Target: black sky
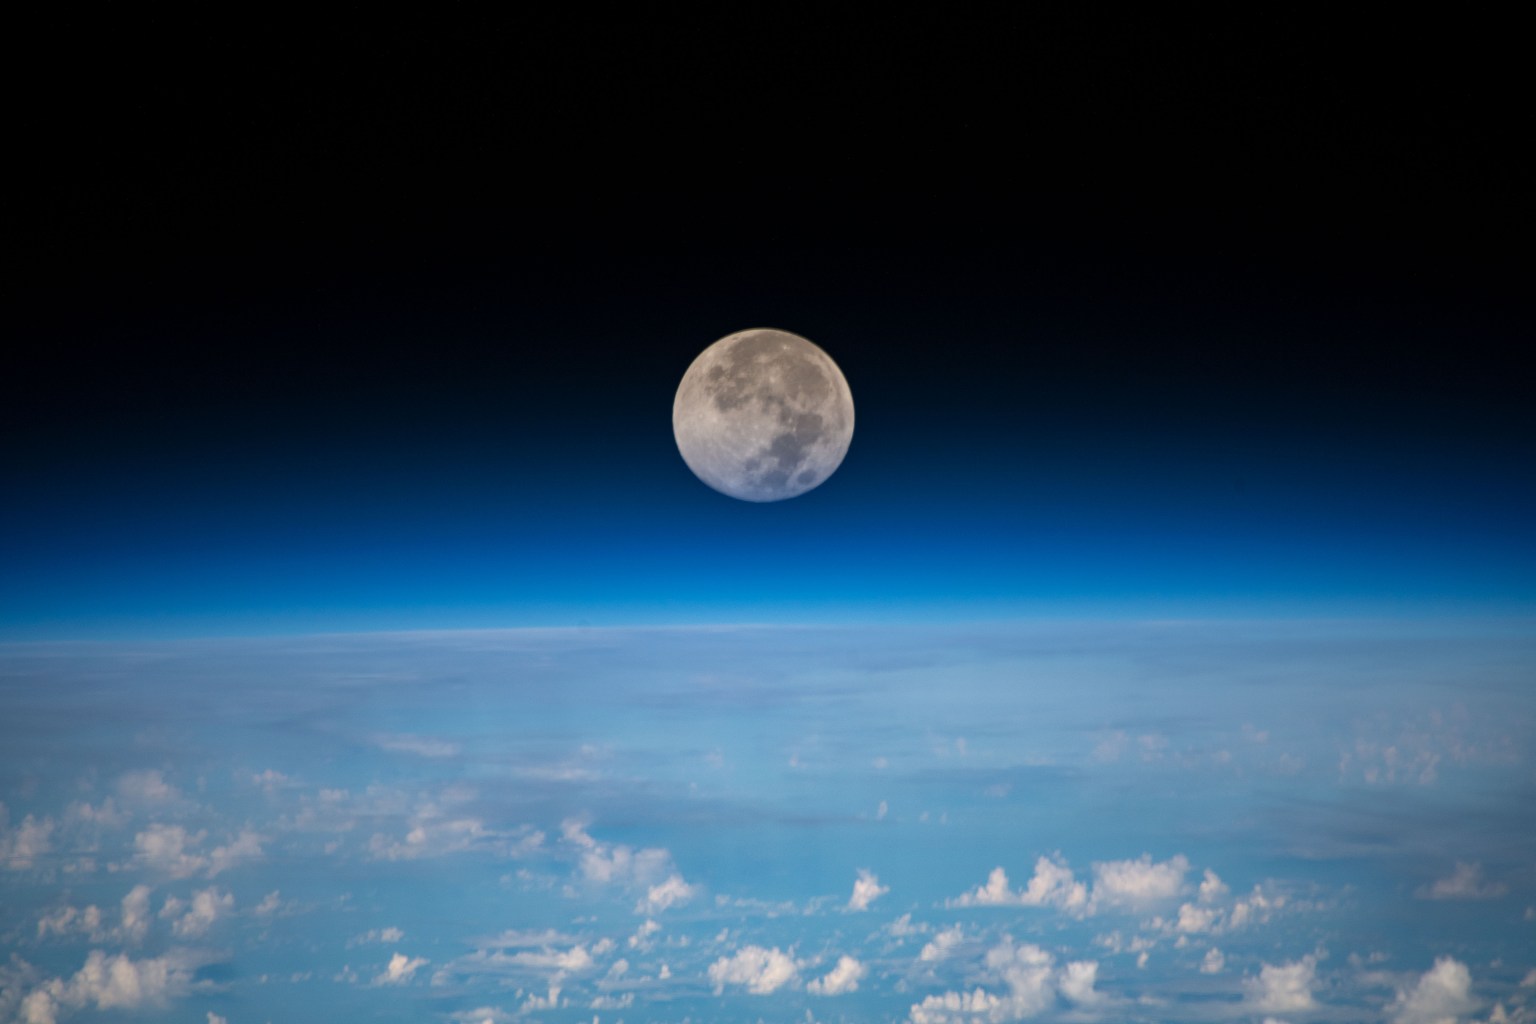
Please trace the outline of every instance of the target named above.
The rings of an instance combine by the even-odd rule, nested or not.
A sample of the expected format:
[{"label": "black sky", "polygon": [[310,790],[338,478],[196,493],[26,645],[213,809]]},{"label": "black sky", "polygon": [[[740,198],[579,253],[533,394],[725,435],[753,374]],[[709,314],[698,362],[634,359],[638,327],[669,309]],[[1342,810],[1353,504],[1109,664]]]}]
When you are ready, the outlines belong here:
[{"label": "black sky", "polygon": [[469,445],[555,450],[573,435],[610,436],[617,461],[698,348],[731,329],[766,323],[829,340],[864,401],[889,410],[891,446],[867,454],[899,461],[916,450],[991,452],[1044,436],[1072,446],[1160,442],[1189,446],[1497,450],[1516,465],[1530,456],[1527,173],[1515,154],[1533,126],[1508,26],[1478,23],[1351,26],[1290,16],[1178,24],[1154,17],[1048,20],[732,12],[701,15],[518,15],[503,21],[378,22],[336,17],[283,25],[64,14],[30,34],[31,72],[12,93],[11,164],[22,171],[6,259],[13,352],[0,396],[6,464],[18,489],[95,467],[242,466],[319,451],[360,462],[413,452],[428,461]]}]

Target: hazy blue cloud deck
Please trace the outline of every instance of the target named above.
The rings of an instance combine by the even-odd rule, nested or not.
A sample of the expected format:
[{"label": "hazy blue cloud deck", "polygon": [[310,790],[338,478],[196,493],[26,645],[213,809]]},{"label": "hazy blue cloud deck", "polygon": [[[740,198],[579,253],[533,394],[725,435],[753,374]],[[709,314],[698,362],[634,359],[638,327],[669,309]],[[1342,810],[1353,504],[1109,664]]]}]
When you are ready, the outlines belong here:
[{"label": "hazy blue cloud deck", "polygon": [[1,653],[0,941],[6,953],[0,1019],[330,1020],[881,1021],[1523,1020],[1536,992],[1536,838],[1529,827],[1536,645],[1525,622],[1215,621],[855,628],[772,627],[458,632],[148,643],[7,645]]}]

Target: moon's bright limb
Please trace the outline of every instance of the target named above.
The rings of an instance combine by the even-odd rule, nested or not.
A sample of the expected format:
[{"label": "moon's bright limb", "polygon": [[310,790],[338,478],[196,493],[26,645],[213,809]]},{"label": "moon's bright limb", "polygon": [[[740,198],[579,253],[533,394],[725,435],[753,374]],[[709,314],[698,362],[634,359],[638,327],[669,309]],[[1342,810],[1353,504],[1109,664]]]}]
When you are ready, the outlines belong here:
[{"label": "moon's bright limb", "polygon": [[704,483],[726,495],[748,501],[765,502],[795,497],[819,485],[839,467],[849,447],[855,421],[851,394],[841,370],[823,350],[798,335],[774,329],[751,329],[726,336],[703,351],[688,368],[676,394],[673,411],[674,434],[683,460]]}]

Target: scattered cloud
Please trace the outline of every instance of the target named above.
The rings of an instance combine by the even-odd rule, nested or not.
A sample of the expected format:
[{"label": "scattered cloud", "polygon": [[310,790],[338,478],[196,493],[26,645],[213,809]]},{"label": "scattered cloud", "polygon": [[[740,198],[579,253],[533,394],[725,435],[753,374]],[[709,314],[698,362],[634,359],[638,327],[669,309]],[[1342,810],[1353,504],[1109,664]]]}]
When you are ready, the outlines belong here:
[{"label": "scattered cloud", "polygon": [[1391,1024],[1452,1024],[1477,1008],[1479,1004],[1470,994],[1471,976],[1466,965],[1450,957],[1440,957],[1409,989],[1400,989],[1392,1003],[1385,1008]]},{"label": "scattered cloud", "polygon": [[975,890],[947,903],[953,907],[994,906],[1051,906],[1080,915],[1089,909],[1088,887],[1077,880],[1065,861],[1058,856],[1054,858],[1042,856],[1036,862],[1034,873],[1023,890],[1011,890],[1006,872],[1001,866],[993,869],[986,883]]},{"label": "scattered cloud", "polygon": [[734,955],[720,958],[710,965],[707,974],[717,996],[729,985],[742,986],[752,995],[767,995],[787,985],[792,985],[798,981],[799,964],[793,957],[777,948],[766,948],[750,944],[737,951]]},{"label": "scattered cloud", "polygon": [[698,893],[698,887],[686,883],[680,874],[674,873],[660,883],[649,887],[643,899],[638,902],[635,908],[636,914],[656,914],[674,906],[684,905],[692,900]]},{"label": "scattered cloud", "polygon": [[869,969],[854,957],[845,955],[840,957],[835,967],[823,977],[812,981],[807,986],[807,991],[816,995],[835,996],[858,991],[860,981],[866,977]]},{"label": "scattered cloud", "polygon": [[1495,899],[1508,893],[1508,887],[1500,883],[1484,882],[1482,875],[1482,866],[1477,863],[1458,862],[1450,876],[1437,880],[1431,885],[1419,888],[1416,892],[1417,898],[1433,900],[1480,900]]},{"label": "scattered cloud", "polygon": [[117,779],[116,790],[120,797],[131,803],[149,805],[161,805],[179,802],[182,798],[178,790],[165,781],[163,772],[156,770],[137,770],[126,772]]},{"label": "scattered cloud", "polygon": [[376,986],[405,984],[409,982],[419,969],[429,963],[427,959],[419,957],[411,958],[397,951],[391,958],[384,971],[375,977],[371,983]]},{"label": "scattered cloud", "polygon": [[248,828],[240,832],[234,840],[225,845],[214,848],[208,856],[208,878],[213,878],[225,871],[244,863],[261,860],[263,853],[261,845],[263,840],[260,835]]},{"label": "scattered cloud", "polygon": [[[0,813],[0,864],[13,871],[31,870],[39,859],[51,851],[55,823],[51,817],[38,818],[29,813],[15,829],[6,829],[4,816]],[[5,805],[0,805],[1,812]]]},{"label": "scattered cloud", "polygon": [[405,734],[378,734],[373,739],[374,744],[385,751],[407,753],[427,758],[439,759],[455,757],[461,752],[458,744],[436,738]]},{"label": "scattered cloud", "polygon": [[1092,1007],[1105,1001],[1104,995],[1095,989],[1098,964],[1092,961],[1077,961],[1058,968],[1053,954],[1033,944],[1015,945],[1011,937],[1007,936],[988,952],[984,962],[984,984],[1003,991],[993,992],[979,985],[972,991],[952,991],[928,997],[911,1007],[909,1017],[910,1024],[1001,1024],[1033,1017],[1053,1007],[1061,998],[1079,1007]]},{"label": "scattered cloud", "polygon": [[1153,861],[1148,853],[1137,859],[1094,863],[1093,907],[1112,906],[1136,908],[1177,898],[1183,889],[1185,875],[1189,869],[1189,861],[1181,853],[1161,863]]},{"label": "scattered cloud", "polygon": [[939,931],[932,940],[925,945],[920,952],[919,961],[932,962],[943,960],[949,957],[964,940],[963,927],[957,924],[950,928]]},{"label": "scattered cloud", "polygon": [[1225,956],[1219,948],[1211,947],[1206,953],[1200,967],[1201,973],[1212,974],[1221,973],[1225,968]]},{"label": "scattered cloud", "polygon": [[189,904],[173,897],[167,899],[159,917],[172,920],[172,933],[179,938],[196,938],[206,934],[215,923],[233,909],[234,899],[231,893],[212,887],[194,893]]},{"label": "scattered cloud", "polygon": [[1316,957],[1310,954],[1298,960],[1281,965],[1262,964],[1258,978],[1247,978],[1243,982],[1247,1004],[1254,1010],[1284,1013],[1310,1010],[1316,1005],[1313,995],[1316,979]]},{"label": "scattered cloud", "polygon": [[31,991],[21,1002],[19,1020],[28,1024],[53,1024],[62,1013],[90,1008],[101,1010],[134,1010],[163,1007],[169,1000],[185,993],[189,986],[195,963],[179,955],[169,955],[157,958],[134,960],[126,954],[109,955],[102,950],[92,950],[83,965],[72,977],[50,979]]},{"label": "scattered cloud", "polygon": [[154,823],[136,834],[134,840],[135,855],[134,862],[136,866],[164,873],[174,878],[185,878],[200,872],[208,866],[208,858],[194,851],[206,837],[206,831],[190,832],[182,826]]},{"label": "scattered cloud", "polygon": [[877,899],[890,891],[889,887],[880,885],[878,877],[867,869],[859,869],[846,909],[853,911],[865,911]]}]

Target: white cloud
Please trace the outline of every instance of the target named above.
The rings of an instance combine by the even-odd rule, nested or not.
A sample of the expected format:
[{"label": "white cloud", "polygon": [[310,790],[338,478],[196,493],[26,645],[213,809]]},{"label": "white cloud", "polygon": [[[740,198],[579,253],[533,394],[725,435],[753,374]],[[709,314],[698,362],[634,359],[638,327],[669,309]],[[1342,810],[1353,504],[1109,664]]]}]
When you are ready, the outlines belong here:
[{"label": "white cloud", "polygon": [[111,797],[107,797],[96,807],[87,802],[79,801],[71,803],[66,810],[64,816],[67,821],[107,828],[115,828],[126,824],[130,816],[127,811],[120,809]]},{"label": "white cloud", "polygon": [[649,914],[658,913],[671,907],[686,904],[697,895],[698,887],[687,884],[680,874],[674,873],[662,882],[649,888],[644,898],[636,905],[635,914]]},{"label": "white cloud", "polygon": [[[215,922],[234,908],[234,900],[231,893],[212,887],[195,893],[189,906],[176,899],[168,899],[160,916],[164,918],[173,918],[172,933],[180,938],[195,938],[206,934]],[[181,913],[183,906],[187,906],[186,913]]]},{"label": "white cloud", "polygon": [[1226,930],[1235,930],[1246,926],[1251,923],[1263,923],[1268,921],[1271,911],[1283,907],[1286,903],[1286,899],[1283,895],[1267,896],[1256,886],[1247,898],[1236,901],[1229,911],[1225,926]]},{"label": "white cloud", "polygon": [[356,936],[346,944],[350,947],[373,943],[394,944],[404,940],[405,934],[402,929],[392,926],[379,929],[373,929]]},{"label": "white cloud", "polygon": [[206,836],[205,830],[190,834],[183,826],[154,823],[135,835],[134,844],[136,852],[133,862],[138,866],[163,872],[175,878],[185,878],[202,871],[208,864],[208,858],[194,851]]},{"label": "white cloud", "polygon": [[1197,934],[1210,932],[1216,930],[1222,912],[1215,908],[1197,906],[1189,902],[1181,905],[1175,927],[1179,932],[1187,934]]},{"label": "white cloud", "polygon": [[914,925],[910,913],[906,913],[886,926],[884,930],[893,937],[901,939],[918,934],[926,934],[929,930],[929,925],[920,922]]},{"label": "white cloud", "polygon": [[39,819],[29,813],[14,830],[4,829],[4,817],[0,815],[0,863],[12,870],[27,870],[33,868],[38,859],[52,850],[51,839],[56,823],[49,817]]},{"label": "white cloud", "polygon": [[67,905],[54,912],[40,916],[37,924],[37,938],[43,939],[51,935],[61,937],[78,933],[90,937],[93,942],[103,942],[107,937],[102,927],[102,915],[99,907],[90,905],[82,909]]},{"label": "white cloud", "polygon": [[206,1024],[229,1024],[228,1019],[209,1010],[207,1014]]},{"label": "white cloud", "polygon": [[1225,958],[1223,953],[1219,948],[1213,947],[1207,951],[1200,967],[1201,973],[1212,974],[1221,973],[1225,967]]},{"label": "white cloud", "polygon": [[520,1007],[520,1014],[527,1014],[541,1010],[558,1009],[561,1005],[561,989],[558,985],[550,984],[544,997],[531,993]]},{"label": "white cloud", "polygon": [[171,956],[136,961],[124,954],[109,956],[101,950],[92,950],[80,970],[68,979],[50,979],[30,993],[22,1002],[20,1020],[26,1024],[52,1024],[62,1011],[93,1007],[98,1010],[130,1010],[164,1006],[170,998],[184,994],[191,978],[191,965],[183,959]]},{"label": "white cloud", "polygon": [[122,912],[121,929],[126,940],[137,943],[143,940],[147,934],[150,923],[150,899],[151,887],[141,884],[131,889],[121,902]]},{"label": "white cloud", "polygon": [[1395,1000],[1385,1009],[1393,1024],[1454,1024],[1465,1015],[1477,1008],[1478,1002],[1470,995],[1471,981],[1470,973],[1466,965],[1450,957],[1437,958],[1433,967],[1422,975],[1411,989],[1398,991]]},{"label": "white cloud", "polygon": [[793,958],[776,947],[769,949],[750,944],[729,957],[722,957],[709,966],[707,973],[716,995],[720,995],[728,984],[744,986],[753,995],[766,995],[797,981],[799,964]]},{"label": "white cloud", "polygon": [[877,899],[890,891],[888,886],[881,886],[877,876],[866,869],[859,869],[847,907],[850,911],[865,911]]},{"label": "white cloud", "polygon": [[397,952],[392,957],[385,970],[374,978],[372,984],[376,986],[403,984],[409,982],[417,970],[429,962],[426,958],[409,958]]},{"label": "white cloud", "polygon": [[507,1024],[514,1019],[513,1015],[505,1011],[494,1007],[486,1006],[464,1011],[460,1011],[450,1014],[448,1019],[456,1024]]},{"label": "white cloud", "polygon": [[234,840],[225,845],[214,848],[210,854],[207,874],[210,879],[240,864],[259,860],[264,855],[261,847],[262,837],[254,831],[247,829],[241,831]]},{"label": "white cloud", "polygon": [[382,834],[374,834],[369,841],[369,854],[378,860],[400,861],[443,856],[479,849],[487,850],[502,856],[515,857],[527,856],[540,848],[545,838],[543,832],[527,829],[504,832],[487,828],[483,820],[473,817],[447,817],[438,805],[428,803],[412,816],[409,829],[403,839],[395,841]]},{"label": "white cloud", "polygon": [[1205,903],[1212,903],[1217,902],[1226,897],[1230,891],[1228,887],[1213,870],[1206,869],[1198,890],[1200,902]]},{"label": "white cloud", "polygon": [[586,830],[586,822],[572,818],[562,823],[562,836],[565,842],[578,850],[577,868],[580,878],[589,885],[602,886],[612,885],[630,889],[640,888],[644,892],[633,910],[638,914],[654,914],[676,905],[683,905],[699,895],[700,887],[688,884],[674,866],[670,852],[661,848],[644,848],[637,850],[626,845],[605,843],[594,838]]},{"label": "white cloud", "polygon": [[941,931],[936,934],[933,940],[926,944],[920,952],[919,959],[926,962],[933,962],[946,959],[964,939],[963,928],[957,924],[952,927]]},{"label": "white cloud", "polygon": [[141,804],[165,804],[177,802],[181,799],[180,793],[172,786],[165,781],[163,773],[158,770],[136,770],[122,774],[116,784],[117,793],[125,800]]},{"label": "white cloud", "polygon": [[1097,961],[1074,961],[1068,963],[1062,970],[1057,982],[1060,993],[1068,1000],[1080,1006],[1090,1006],[1104,1001],[1106,997],[1095,989],[1098,965]]},{"label": "white cloud", "polygon": [[1263,964],[1258,978],[1246,978],[1243,983],[1248,1004],[1256,1010],[1282,1013],[1309,1010],[1316,1005],[1312,993],[1316,980],[1316,956],[1308,955],[1299,960],[1282,965]]},{"label": "white cloud", "polygon": [[437,759],[454,757],[460,753],[460,747],[455,743],[435,738],[404,734],[381,734],[374,737],[374,744],[386,751],[408,753],[423,757]]},{"label": "white cloud", "polygon": [[861,980],[867,976],[868,968],[854,957],[845,955],[840,957],[836,967],[822,978],[811,981],[806,987],[809,992],[817,995],[834,996],[857,991]]},{"label": "white cloud", "polygon": [[1104,1002],[1106,997],[1095,990],[1098,963],[1091,961],[1077,961],[1058,969],[1051,953],[1031,944],[1015,946],[1011,937],[1005,937],[985,957],[985,978],[989,984],[1004,986],[1004,994],[993,993],[979,986],[971,991],[953,991],[929,997],[910,1008],[910,1024],[1001,1024],[1033,1017],[1053,1007],[1059,997],[1084,1008]]},{"label": "white cloud", "polygon": [[1076,880],[1074,874],[1063,859],[1041,856],[1036,862],[1034,874],[1022,891],[1011,890],[1005,870],[1001,867],[994,868],[985,884],[973,891],[948,902],[948,906],[1054,906],[1064,910],[1081,914],[1087,910],[1089,902],[1086,886]]},{"label": "white cloud", "polygon": [[1437,880],[1432,885],[1419,888],[1415,894],[1421,899],[1440,900],[1481,900],[1492,899],[1505,895],[1509,888],[1502,883],[1483,882],[1481,864],[1458,862],[1450,876]]},{"label": "white cloud", "polygon": [[639,926],[634,934],[629,937],[626,944],[633,949],[647,950],[652,946],[651,937],[663,927],[654,920],[648,919]]},{"label": "white cloud", "polygon": [[1095,863],[1093,867],[1095,878],[1092,895],[1093,906],[1106,905],[1137,907],[1176,898],[1183,889],[1184,877],[1189,869],[1189,861],[1181,853],[1162,863],[1153,862],[1149,854],[1143,854],[1139,859]]}]

